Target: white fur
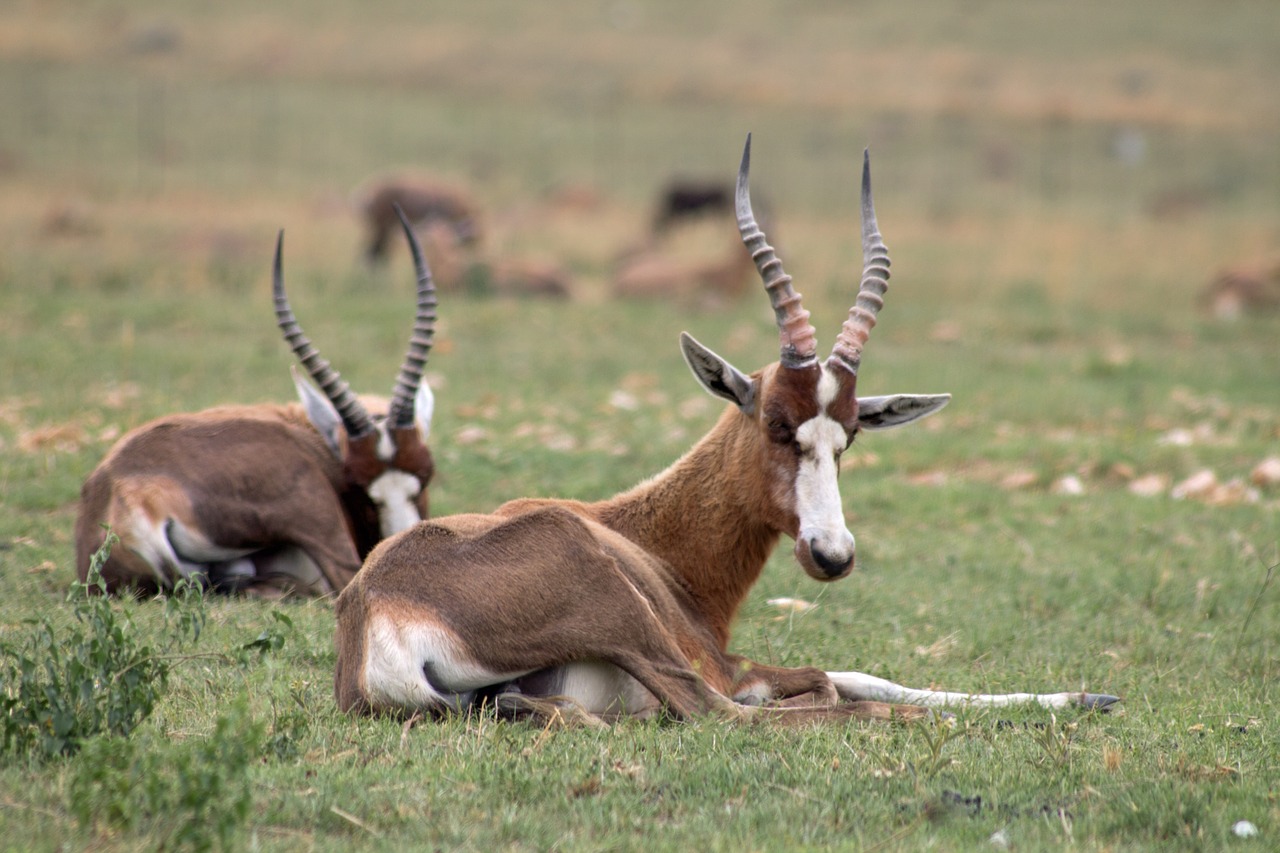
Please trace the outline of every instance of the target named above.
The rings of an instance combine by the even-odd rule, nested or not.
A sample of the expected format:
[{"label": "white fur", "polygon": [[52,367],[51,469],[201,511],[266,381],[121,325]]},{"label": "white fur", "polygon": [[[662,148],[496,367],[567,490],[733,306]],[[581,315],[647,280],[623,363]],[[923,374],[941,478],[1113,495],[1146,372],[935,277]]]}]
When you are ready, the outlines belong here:
[{"label": "white fur", "polygon": [[[821,414],[800,425],[796,432],[796,440],[803,453],[797,470],[795,486],[796,510],[800,525],[799,536],[832,561],[853,559],[855,540],[845,524],[837,477],[837,454],[847,444],[843,426],[825,414]],[[819,394],[825,390],[820,382]],[[830,374],[824,373],[824,381]]]},{"label": "white fur", "polygon": [[380,528],[384,538],[404,530],[422,520],[415,499],[422,489],[422,484],[416,476],[396,469],[388,469],[370,484],[368,492],[378,511]]},{"label": "white fur", "polygon": [[[363,677],[366,695],[374,707],[400,707],[406,709],[444,709],[461,710],[470,702],[474,691],[481,687],[506,681],[524,673],[497,673],[478,664],[466,653],[464,645],[452,631],[430,620],[420,619],[404,624],[386,614],[373,615],[367,628]],[[423,667],[428,665],[440,684],[432,685],[428,680]]]},{"label": "white fur", "polygon": [[1049,708],[1064,708],[1080,703],[1081,693],[1034,694],[1028,693],[996,694],[977,694],[909,688],[881,678],[858,672],[826,672],[841,698],[854,701],[863,700],[931,707],[958,706],[993,707],[1034,703]]},{"label": "white fur", "polygon": [[560,694],[571,699],[589,713],[604,717],[643,716],[658,709],[659,704],[653,695],[631,676],[614,665],[598,661],[583,661],[569,664],[561,668],[562,681]]}]

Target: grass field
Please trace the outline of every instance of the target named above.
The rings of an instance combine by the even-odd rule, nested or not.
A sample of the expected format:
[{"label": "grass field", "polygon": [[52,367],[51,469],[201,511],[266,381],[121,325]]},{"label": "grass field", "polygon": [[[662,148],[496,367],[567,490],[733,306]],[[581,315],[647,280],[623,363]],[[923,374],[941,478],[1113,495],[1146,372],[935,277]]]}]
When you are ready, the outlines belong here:
[{"label": "grass field", "polygon": [[[418,725],[344,717],[334,707],[331,603],[208,600],[205,633],[173,663],[166,694],[128,743],[97,740],[74,758],[0,755],[0,848],[125,850],[221,844],[237,849],[1089,849],[1266,849],[1280,837],[1280,591],[1280,487],[1248,483],[1255,465],[1280,453],[1280,315],[1206,318],[1195,298],[1217,268],[1280,251],[1280,7],[1271,2],[1047,3],[467,3],[205,3],[0,3],[0,461],[0,641],[17,642],[40,620],[73,630],[71,532],[80,483],[122,432],[160,414],[231,401],[288,400],[290,355],[277,336],[267,294],[271,241],[286,227],[286,274],[299,320],[358,390],[389,392],[412,318],[411,272],[399,245],[389,270],[366,272],[350,194],[374,173],[412,167],[470,185],[486,209],[489,252],[556,259],[574,274],[573,299],[559,303],[446,293],[428,375],[436,393],[434,513],[482,511],[521,494],[603,498],[663,468],[713,424],[720,406],[693,383],[676,347],[683,329],[746,369],[776,358],[776,334],[762,293],[725,306],[609,299],[610,259],[643,233],[656,185],[673,173],[731,177],[747,130],[754,131],[753,182],[775,202],[779,249],[828,347],[851,300],[858,267],[856,184],[860,148],[871,145],[880,223],[894,258],[894,283],[864,364],[861,393],[952,391],[952,406],[917,427],[860,438],[841,483],[862,570],[837,585],[811,583],[781,547],[738,619],[734,650],[769,663],[863,670],[917,686],[979,691],[1088,689],[1122,695],[1122,709],[1103,716],[1030,710],[960,713],[954,723],[784,730],[710,722],[620,724],[605,732],[502,723],[484,716]],[[158,602],[118,603],[139,640],[162,646],[166,628]],[[1207,468],[1224,487],[1208,497],[1174,498],[1174,487]],[[765,602],[776,595],[805,598],[815,609],[782,615]],[[248,792],[247,814],[210,795],[213,791]],[[560,204],[571,189],[591,207]]]}]

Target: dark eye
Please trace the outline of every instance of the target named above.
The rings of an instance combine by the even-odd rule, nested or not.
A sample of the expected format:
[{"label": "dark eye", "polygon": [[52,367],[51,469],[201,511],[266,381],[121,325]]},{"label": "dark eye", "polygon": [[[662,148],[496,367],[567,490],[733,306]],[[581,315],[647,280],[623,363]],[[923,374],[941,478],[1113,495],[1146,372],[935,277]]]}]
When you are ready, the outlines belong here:
[{"label": "dark eye", "polygon": [[784,422],[779,420],[771,420],[768,424],[768,433],[770,441],[779,444],[790,444],[794,443],[795,436],[794,429]]}]

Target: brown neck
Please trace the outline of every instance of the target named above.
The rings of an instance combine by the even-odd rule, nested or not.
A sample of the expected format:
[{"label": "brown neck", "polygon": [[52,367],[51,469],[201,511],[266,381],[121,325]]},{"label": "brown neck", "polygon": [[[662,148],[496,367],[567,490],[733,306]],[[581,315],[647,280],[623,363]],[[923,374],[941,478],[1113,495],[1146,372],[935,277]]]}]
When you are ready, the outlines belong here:
[{"label": "brown neck", "polygon": [[614,498],[591,505],[588,510],[605,525],[633,541],[671,567],[676,579],[692,596],[724,651],[736,611],[758,578],[779,537],[779,527],[770,521],[768,487],[763,471],[758,426],[732,406],[702,440],[664,472]]}]

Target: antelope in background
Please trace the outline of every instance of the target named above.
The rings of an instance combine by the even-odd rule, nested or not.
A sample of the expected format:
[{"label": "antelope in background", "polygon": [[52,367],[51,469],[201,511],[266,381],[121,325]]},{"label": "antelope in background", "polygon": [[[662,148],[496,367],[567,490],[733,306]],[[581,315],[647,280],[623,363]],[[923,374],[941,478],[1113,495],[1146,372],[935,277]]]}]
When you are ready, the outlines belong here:
[{"label": "antelope in background", "polygon": [[106,525],[120,537],[102,571],[109,591],[129,586],[148,593],[171,587],[179,577],[199,579],[217,589],[272,596],[288,593],[319,595],[338,592],[351,581],[363,559],[378,541],[427,517],[427,487],[435,468],[427,445],[434,398],[421,375],[433,340],[437,304],[432,278],[408,221],[401,217],[417,271],[417,311],[410,343],[389,404],[384,400],[360,400],[315,349],[295,319],[284,289],[282,270],[283,230],[277,240],[273,270],[274,309],[284,338],[323,393],[293,372],[300,403],[229,406],[160,418],[131,431],[114,446],[83,485],[76,527],[77,573],[85,580],[91,556],[106,539]]},{"label": "antelope in background", "polygon": [[859,432],[907,424],[942,408],[949,394],[857,397],[855,388],[866,340],[876,321],[889,276],[889,256],[877,228],[865,156],[862,183],[864,266],[860,290],[828,358],[819,360],[809,315],[753,216],[748,192],[749,136],[738,176],[736,206],[740,234],[764,282],[780,331],[781,359],[747,376],[687,334],[680,336],[683,355],[702,387],[730,404],[711,431],[667,470],[616,497],[595,503],[550,499],[518,499],[487,515],[458,515],[421,523],[380,544],[337,601],[335,691],[338,705],[347,712],[440,713],[488,699],[514,711],[571,708],[605,718],[664,712],[679,718],[713,711],[736,718],[766,713],[792,720],[928,713],[884,704],[969,702],[1109,705],[1116,697],[1077,693],[980,697],[908,689],[863,674],[770,666],[729,652],[731,622],[782,534],[794,538],[794,558],[811,578],[828,582],[847,576],[855,566],[855,539],[846,528],[837,478],[840,456]]},{"label": "antelope in background", "polygon": [[674,225],[684,220],[712,213],[727,212],[734,209],[734,188],[729,183],[714,179],[673,178],[661,191],[651,226],[651,232],[655,237],[663,235]]},{"label": "antelope in background", "polygon": [[732,300],[746,293],[754,266],[750,255],[744,252],[735,237],[723,256],[697,259],[679,257],[674,254],[650,247],[641,248],[625,256],[618,262],[612,275],[611,289],[614,296],[629,298],[695,298],[699,301]]},{"label": "antelope in background", "polygon": [[1220,320],[1236,320],[1243,316],[1280,309],[1280,256],[1270,260],[1236,265],[1220,271],[1201,294],[1201,304]]},{"label": "antelope in background", "polygon": [[508,257],[488,259],[469,249],[459,241],[453,228],[446,223],[434,222],[420,227],[422,240],[431,258],[433,277],[441,292],[469,292],[475,295],[562,298],[570,298],[572,291],[572,275],[558,263],[530,258]]},{"label": "antelope in background", "polygon": [[367,263],[373,267],[386,260],[391,236],[401,215],[415,225],[421,226],[436,223],[447,225],[456,240],[463,245],[472,245],[480,240],[479,206],[460,188],[423,178],[389,177],[378,181],[368,188],[357,192],[357,205],[367,227],[368,237],[364,254]]}]

